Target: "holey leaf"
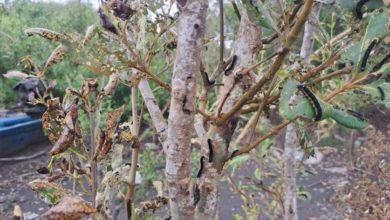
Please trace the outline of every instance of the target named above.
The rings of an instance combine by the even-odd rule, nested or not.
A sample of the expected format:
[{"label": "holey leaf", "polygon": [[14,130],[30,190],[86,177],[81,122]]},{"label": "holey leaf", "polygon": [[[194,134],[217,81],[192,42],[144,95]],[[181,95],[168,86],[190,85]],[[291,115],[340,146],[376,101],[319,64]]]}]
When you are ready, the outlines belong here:
[{"label": "holey leaf", "polygon": [[342,55],[343,60],[348,60],[356,64],[360,63],[365,51],[367,47],[375,38],[380,39],[384,38],[388,34],[387,27],[388,20],[389,16],[384,12],[380,13],[374,12],[367,18],[368,22],[364,36],[361,40],[354,43],[349,47],[346,50]]},{"label": "holey leaf", "polygon": [[65,40],[67,37],[64,35],[54,31],[48,29],[42,28],[29,28],[24,31],[28,36],[38,35],[42,37],[52,41],[56,41]]},{"label": "holey leaf", "polygon": [[79,197],[76,196],[72,197],[66,197],[58,204],[50,209],[42,215],[40,219],[51,220],[80,220],[88,215],[92,214],[96,212],[96,210],[83,200]]}]

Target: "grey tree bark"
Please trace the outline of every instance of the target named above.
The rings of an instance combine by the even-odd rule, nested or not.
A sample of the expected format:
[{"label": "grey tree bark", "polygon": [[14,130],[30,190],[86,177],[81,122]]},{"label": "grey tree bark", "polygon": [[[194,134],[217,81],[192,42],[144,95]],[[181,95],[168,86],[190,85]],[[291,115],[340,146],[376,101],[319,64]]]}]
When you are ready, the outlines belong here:
[{"label": "grey tree bark", "polygon": [[177,220],[185,219],[188,220],[194,218],[194,201],[192,191],[189,165],[190,161],[191,139],[194,123],[196,84],[196,77],[200,70],[200,55],[206,26],[205,22],[208,5],[208,0],[182,0],[177,2],[180,14],[179,18],[178,43],[172,79],[172,85],[170,111],[168,122],[168,134],[166,142],[166,167],[165,172],[170,198],[170,208],[172,219]]},{"label": "grey tree bark", "polygon": [[[211,125],[202,141],[202,150],[207,159],[203,164],[204,168],[198,182],[201,194],[197,209],[198,208],[199,219],[215,219],[218,206],[218,188],[217,184],[219,180],[220,174],[224,164],[229,158],[229,145],[238,120],[239,112],[222,125],[212,124]],[[237,58],[232,72],[229,76],[225,76],[223,82],[223,86],[219,92],[217,105],[215,107],[214,114],[223,114],[229,111],[232,107],[250,87],[255,80],[250,74],[241,74],[240,70],[253,65],[258,61],[258,54],[262,47],[261,38],[261,28],[250,20],[245,9],[241,10],[241,19],[237,39],[233,49],[233,53]],[[210,149],[212,152],[212,162],[210,159]],[[211,145],[209,150],[209,141]]]},{"label": "grey tree bark", "polygon": [[[298,220],[298,214],[296,196],[296,170],[295,157],[296,147],[298,144],[296,133],[296,126],[292,123],[287,126],[285,140],[284,152],[283,156],[284,160],[284,184],[285,188],[284,205],[284,220]],[[312,8],[311,17],[306,21],[305,26],[303,40],[301,48],[300,55],[306,62],[310,62],[310,56],[313,51],[315,30],[317,30],[313,24],[313,19],[318,19],[319,14],[320,10],[320,4],[316,3]]]}]

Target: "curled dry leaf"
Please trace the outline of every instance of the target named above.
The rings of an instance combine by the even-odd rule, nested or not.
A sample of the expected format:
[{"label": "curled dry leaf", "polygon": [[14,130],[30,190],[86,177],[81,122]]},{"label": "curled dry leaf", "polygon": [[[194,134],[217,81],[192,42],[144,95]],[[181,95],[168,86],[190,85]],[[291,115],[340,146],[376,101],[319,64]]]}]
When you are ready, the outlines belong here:
[{"label": "curled dry leaf", "polygon": [[142,207],[141,209],[143,212],[147,212],[150,211],[154,213],[156,210],[161,208],[168,204],[168,198],[161,196],[157,196],[151,200],[147,201],[141,203]]},{"label": "curled dry leaf", "polygon": [[6,73],[2,75],[6,78],[17,78],[24,79],[28,77],[29,75],[23,72],[15,70],[11,70],[13,71],[9,71]]},{"label": "curled dry leaf", "polygon": [[45,64],[45,69],[51,66],[60,62],[64,59],[67,48],[63,45],[61,44],[55,48],[52,52]]},{"label": "curled dry leaf", "polygon": [[66,36],[57,32],[48,29],[42,28],[29,28],[24,31],[28,36],[37,35],[38,35],[49,40],[54,41],[58,41],[66,39]]},{"label": "curled dry leaf", "polygon": [[107,113],[106,124],[106,132],[100,131],[97,149],[95,156],[94,155],[95,160],[99,160],[103,158],[107,155],[111,148],[113,143],[113,140],[112,142],[114,132],[116,129],[120,120],[120,119],[124,112],[124,106],[121,107],[113,111]]},{"label": "curled dry leaf", "polygon": [[96,79],[88,79],[84,80],[83,86],[81,91],[81,95],[84,97],[91,93],[92,92],[96,92],[98,87],[98,80]]},{"label": "curled dry leaf", "polygon": [[55,155],[61,153],[65,151],[72,145],[79,130],[77,123],[78,111],[78,107],[76,104],[72,104],[72,105],[64,120],[64,128],[59,138],[49,153],[51,154],[49,155]]},{"label": "curled dry leaf", "polygon": [[13,219],[16,220],[22,220],[23,215],[21,207],[17,204],[15,204],[13,212]]},{"label": "curled dry leaf", "polygon": [[85,34],[82,44],[84,46],[96,35],[97,31],[98,30],[96,26],[92,25],[88,27]]},{"label": "curled dry leaf", "polygon": [[43,129],[45,133],[48,137],[50,142],[54,144],[58,140],[63,129],[65,114],[62,109],[61,106],[60,102],[58,98],[54,98],[56,99],[49,99],[47,102],[47,109],[42,116]]},{"label": "curled dry leaf", "polygon": [[79,197],[75,196],[73,197],[66,197],[59,203],[55,206],[51,208],[41,216],[41,219],[50,220],[79,220],[83,218],[88,215],[92,214],[96,212],[96,210],[89,205],[89,204]]},{"label": "curled dry leaf", "polygon": [[35,73],[36,74],[38,74],[40,71],[39,67],[37,66],[30,55],[24,57],[20,60],[19,65],[21,65],[25,68]]},{"label": "curled dry leaf", "polygon": [[38,195],[42,198],[47,202],[51,204],[57,204],[60,200],[64,198],[66,194],[66,189],[64,188],[60,185],[56,183],[41,179],[39,179],[32,181],[28,184],[31,188],[31,189],[38,193]]}]

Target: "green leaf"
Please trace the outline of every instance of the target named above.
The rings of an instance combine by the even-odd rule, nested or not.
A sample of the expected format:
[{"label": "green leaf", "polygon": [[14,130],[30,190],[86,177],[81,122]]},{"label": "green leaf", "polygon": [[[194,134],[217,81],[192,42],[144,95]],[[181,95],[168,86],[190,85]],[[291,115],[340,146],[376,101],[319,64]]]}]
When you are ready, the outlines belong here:
[{"label": "green leaf", "polygon": [[345,127],[353,129],[363,129],[367,127],[368,126],[368,122],[364,120],[360,120],[360,119],[352,115],[347,113],[346,111],[338,109],[334,109],[334,110],[331,116],[336,122]]},{"label": "green leaf", "polygon": [[243,155],[241,155],[233,158],[230,162],[230,166],[232,167],[232,172],[233,174],[238,167],[240,165],[245,162],[249,160],[250,156],[247,154]]},{"label": "green leaf", "polygon": [[261,180],[262,175],[262,171],[258,168],[257,167],[254,173],[254,175],[257,180]]}]

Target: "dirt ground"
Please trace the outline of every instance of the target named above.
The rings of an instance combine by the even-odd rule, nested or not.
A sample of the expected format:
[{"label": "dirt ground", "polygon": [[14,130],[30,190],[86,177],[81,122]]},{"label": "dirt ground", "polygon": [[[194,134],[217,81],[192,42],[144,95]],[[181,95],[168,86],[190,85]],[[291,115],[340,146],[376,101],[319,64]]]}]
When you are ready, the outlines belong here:
[{"label": "dirt ground", "polygon": [[[308,177],[299,176],[298,186],[305,186],[305,189],[311,193],[312,198],[308,201],[298,200],[298,207],[299,219],[308,219],[312,220],[319,219],[340,219],[340,213],[337,213],[329,199],[333,194],[335,188],[346,181],[347,165],[348,162],[344,153],[332,153],[325,156],[321,163],[305,167],[315,172],[315,174]],[[32,159],[21,161],[0,162],[0,209],[6,219],[11,219],[12,212],[14,204],[19,204],[28,219],[35,219],[49,207],[37,197],[27,184],[30,181],[40,176],[35,170],[47,164],[49,157],[45,154]],[[241,200],[237,195],[232,192],[228,183],[223,181],[221,186],[219,217],[224,220],[233,219],[233,214],[238,213],[242,213],[241,205]],[[30,155],[37,152],[50,149],[50,145],[44,144],[29,149],[14,156],[23,156]]]}]

